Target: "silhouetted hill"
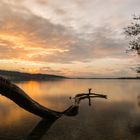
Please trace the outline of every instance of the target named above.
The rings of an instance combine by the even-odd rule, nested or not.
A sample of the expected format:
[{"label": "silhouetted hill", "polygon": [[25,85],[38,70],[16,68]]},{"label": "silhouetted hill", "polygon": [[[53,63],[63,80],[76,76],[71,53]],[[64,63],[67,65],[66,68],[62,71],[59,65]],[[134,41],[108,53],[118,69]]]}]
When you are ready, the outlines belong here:
[{"label": "silhouetted hill", "polygon": [[32,80],[57,80],[64,79],[67,77],[56,75],[42,74],[35,74],[25,73],[14,71],[0,70],[0,76],[2,76],[10,80],[14,80],[13,81],[17,80],[21,81]]}]

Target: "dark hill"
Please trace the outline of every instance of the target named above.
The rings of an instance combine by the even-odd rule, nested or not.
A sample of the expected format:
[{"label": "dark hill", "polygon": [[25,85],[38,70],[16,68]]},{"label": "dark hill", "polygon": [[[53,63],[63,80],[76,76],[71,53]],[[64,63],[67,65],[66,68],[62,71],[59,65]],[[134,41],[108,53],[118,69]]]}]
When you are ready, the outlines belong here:
[{"label": "dark hill", "polygon": [[56,75],[43,74],[39,74],[41,73],[35,74],[25,73],[14,71],[0,70],[0,76],[2,76],[6,78],[14,81],[19,80],[19,81],[34,80],[59,80],[64,79],[67,77]]}]

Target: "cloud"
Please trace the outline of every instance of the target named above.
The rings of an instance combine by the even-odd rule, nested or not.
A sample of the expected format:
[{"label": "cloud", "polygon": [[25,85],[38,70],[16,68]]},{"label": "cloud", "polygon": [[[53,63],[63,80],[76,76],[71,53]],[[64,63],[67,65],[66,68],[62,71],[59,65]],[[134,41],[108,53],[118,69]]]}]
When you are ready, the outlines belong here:
[{"label": "cloud", "polygon": [[[129,18],[131,14],[138,13],[139,13],[139,7],[140,1],[138,0],[132,1],[134,0],[125,0],[121,1],[117,0],[109,0],[105,2],[102,0],[70,0],[72,1],[66,0],[54,0],[56,1],[48,0],[29,0],[31,1],[26,0],[25,4],[28,9],[35,14],[48,19],[52,22],[56,24],[60,24],[65,26],[74,28],[76,31],[81,32],[89,32],[89,30],[83,31],[83,28],[86,26],[93,28],[97,26],[101,26],[105,23],[110,24],[114,27],[120,27],[124,26],[124,23],[127,23]],[[32,9],[29,5],[33,5]],[[60,11],[62,12],[57,12]]]},{"label": "cloud", "polygon": [[[47,54],[45,55],[51,54],[56,52],[61,53],[67,51],[64,46],[62,49],[60,46],[63,46],[71,40],[71,36],[70,33],[68,33],[64,27],[59,25],[55,25],[51,23],[47,20],[32,14],[33,13],[23,13],[15,12],[15,9],[11,8],[11,6],[4,4],[0,6],[2,7],[5,6],[6,8],[6,12],[10,13],[8,15],[4,15],[0,22],[0,35],[1,43],[5,44],[1,50],[1,56],[3,55],[13,58],[13,57],[17,58],[17,55],[13,55],[15,51],[20,56],[22,56],[22,54],[26,56],[25,58],[29,59],[30,61],[30,57],[36,55],[42,55]],[[7,49],[7,54],[4,50],[4,48]],[[8,51],[9,52],[10,50],[11,54],[9,55]],[[3,12],[1,13],[6,13],[2,10]]]},{"label": "cloud", "polygon": [[101,27],[97,29],[94,32],[86,37],[89,39],[77,38],[76,38],[67,44],[67,47],[68,51],[63,52],[62,55],[58,53],[56,55],[55,53],[48,56],[42,55],[44,56],[38,56],[34,59],[39,59],[43,61],[46,60],[51,62],[68,63],[77,62],[75,61],[84,62],[88,62],[94,60],[92,59],[109,58],[122,58],[122,59],[127,57],[127,55],[125,55],[126,46],[127,46],[126,42],[122,39],[118,38],[115,37],[116,32],[115,32],[112,30],[105,27]]},{"label": "cloud", "polygon": [[[83,66],[88,65],[88,63],[93,63],[92,67],[94,67],[94,62],[98,60],[103,59],[108,60],[108,58],[113,60],[118,59],[126,60],[126,63],[128,63],[129,56],[125,54],[127,43],[122,36],[120,32],[122,29],[122,25],[127,22],[126,18],[129,14],[130,4],[133,3],[133,10],[136,5],[139,1],[132,2],[131,0],[127,1],[119,2],[116,0],[110,0],[107,2],[103,2],[102,0],[96,1],[90,1],[77,0],[67,1],[61,0],[57,1],[43,0],[25,0],[21,1],[11,0],[2,0],[0,3],[0,17],[1,15],[0,24],[0,59],[7,60],[18,60],[22,61],[38,63],[42,64],[38,69],[43,72],[56,73],[74,73],[74,71],[71,67],[75,66],[76,64],[80,65],[81,62]],[[117,6],[114,7],[114,3],[116,3],[120,6],[121,10],[119,11]],[[87,73],[87,75],[91,75],[91,71],[87,72],[80,72],[83,73]],[[123,11],[126,16],[120,15]],[[65,66],[69,63],[69,67]],[[109,71],[113,71],[111,67]],[[80,69],[76,68],[77,72]],[[124,4],[126,6],[124,9]]]},{"label": "cloud", "polygon": [[[119,58],[121,56],[123,41],[115,38],[111,30],[107,29],[103,26],[91,32],[91,34],[86,34],[82,37],[72,30],[61,25],[57,25],[52,23],[48,20],[33,14],[25,9],[26,13],[16,12],[14,8],[6,4],[6,8],[9,14],[10,12],[12,16],[6,15],[4,17],[3,22],[1,22],[0,32],[0,36],[3,41],[8,42],[7,53],[0,53],[6,56],[13,58],[18,58],[33,61],[37,61],[67,63],[71,63],[77,61],[87,62],[93,59],[105,57],[111,57],[115,55]],[[89,39],[85,39],[85,37]],[[23,11],[24,7],[22,10]]]}]

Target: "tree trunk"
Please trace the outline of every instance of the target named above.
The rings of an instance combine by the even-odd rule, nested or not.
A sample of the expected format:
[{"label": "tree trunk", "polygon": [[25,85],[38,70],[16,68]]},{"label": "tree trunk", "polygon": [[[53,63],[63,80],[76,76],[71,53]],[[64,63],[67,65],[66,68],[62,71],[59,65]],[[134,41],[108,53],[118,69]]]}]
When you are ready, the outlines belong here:
[{"label": "tree trunk", "polygon": [[14,102],[19,106],[27,111],[28,111],[36,115],[46,119],[55,119],[60,117],[61,115],[62,117],[63,112],[58,112],[47,108],[41,105],[28,96],[23,90],[14,84],[2,77],[0,77],[0,94],[8,98]]}]

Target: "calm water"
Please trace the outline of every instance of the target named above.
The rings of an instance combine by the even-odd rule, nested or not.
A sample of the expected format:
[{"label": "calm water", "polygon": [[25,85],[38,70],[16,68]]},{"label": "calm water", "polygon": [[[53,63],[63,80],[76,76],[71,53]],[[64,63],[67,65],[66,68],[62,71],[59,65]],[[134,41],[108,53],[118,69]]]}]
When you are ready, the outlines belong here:
[{"label": "calm water", "polygon": [[4,97],[0,96],[0,140],[18,140],[27,138],[29,135],[33,134],[35,140],[39,139],[39,136],[43,140],[107,140],[136,140],[140,139],[140,80],[63,80],[65,81],[45,82],[39,82],[35,81],[23,82],[15,83],[27,92],[30,96],[41,104],[49,108],[59,111],[63,111],[68,107],[73,104],[73,101],[68,98],[78,93],[88,92],[87,91],[88,88],[92,88],[94,92],[108,95],[108,99],[96,98],[92,99],[92,106],[88,107],[88,100],[81,101],[80,108],[78,116],[73,117],[68,117],[64,116],[59,119],[53,123],[49,130],[47,127],[47,123],[42,122],[40,118],[25,111]]}]

